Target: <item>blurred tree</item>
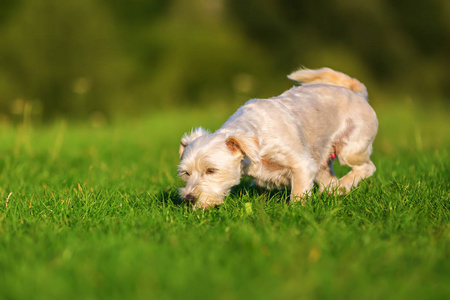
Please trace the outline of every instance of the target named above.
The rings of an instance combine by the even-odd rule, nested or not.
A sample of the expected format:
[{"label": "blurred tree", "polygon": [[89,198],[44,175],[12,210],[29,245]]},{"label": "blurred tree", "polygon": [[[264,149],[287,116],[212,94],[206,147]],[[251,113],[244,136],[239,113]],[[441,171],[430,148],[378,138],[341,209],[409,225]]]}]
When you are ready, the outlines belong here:
[{"label": "blurred tree", "polygon": [[8,19],[7,25],[2,30],[2,43],[0,50],[2,65],[1,77],[8,83],[2,87],[2,105],[6,109],[5,105],[16,99],[23,99],[28,102],[34,102],[36,106],[41,107],[44,117],[59,115],[85,116],[95,111],[107,112],[115,105],[130,72],[127,60],[121,52],[119,42],[114,34],[115,30],[112,20],[105,9],[98,1],[84,0],[35,0],[22,2],[20,7]]},{"label": "blurred tree", "polygon": [[309,67],[331,66],[350,73],[355,76],[374,77],[376,81],[392,88],[442,97],[443,92],[449,94],[450,79],[444,74],[450,66],[449,56],[450,30],[448,19],[450,12],[450,6],[446,0],[432,0],[424,2],[419,0],[397,1],[373,0],[360,1],[346,0],[326,0],[306,1],[284,0],[252,0],[246,1],[228,0],[231,15],[248,37],[272,52],[279,61],[280,68],[285,69],[296,64],[303,64]]},{"label": "blurred tree", "polygon": [[[233,102],[237,97],[242,102],[242,98],[248,98],[248,93],[258,86],[258,82],[250,77],[249,72],[262,78],[270,74],[268,71],[271,61],[259,48],[249,44],[243,35],[227,20],[224,1],[192,0],[177,0],[171,2],[171,6],[156,5],[152,6],[161,14],[153,14],[147,19],[139,17],[140,21],[120,21],[133,28],[133,37],[129,36],[130,31],[122,32],[122,38],[130,42],[125,46],[138,62],[135,75],[135,97],[144,100],[139,104],[145,106],[146,101],[153,110],[165,106],[202,104],[222,101]],[[246,77],[247,88],[236,87],[236,78]]]},{"label": "blurred tree", "polygon": [[0,107],[6,113],[20,112],[26,102],[34,102],[34,111],[41,110],[43,118],[59,116],[86,117],[96,112],[129,114],[167,106],[191,105],[221,102],[242,102],[251,97],[270,97],[292,85],[284,76],[297,67],[303,65],[311,68],[329,66],[358,77],[368,85],[372,94],[379,92],[427,96],[423,99],[450,97],[450,79],[447,75],[450,64],[450,0],[401,0],[397,1],[375,0],[356,1],[350,0],[325,0],[307,1],[285,0],[128,0],[4,0],[0,4]]},{"label": "blurred tree", "polygon": [[156,19],[165,16],[172,5],[174,1],[172,0],[153,0],[149,1],[137,0],[129,0],[125,1],[119,0],[102,0],[105,5],[109,6],[116,17],[118,21],[129,28],[135,29],[136,26],[142,26],[154,21]]},{"label": "blurred tree", "polygon": [[7,20],[9,16],[16,7],[19,6],[20,2],[20,0],[3,0],[0,4],[0,25],[4,25],[2,24]]},{"label": "blurred tree", "polygon": [[251,73],[265,78],[269,71],[270,59],[264,55],[262,51],[248,43],[242,35],[232,27],[227,25],[224,9],[221,5],[213,6],[210,1],[199,1],[181,0],[174,3],[168,17],[162,20],[149,29],[150,39],[160,50],[152,64],[153,70],[149,87],[155,94],[158,99],[164,99],[173,104],[185,100],[192,102],[208,103],[220,100],[231,102],[235,93],[233,82],[236,76]]}]

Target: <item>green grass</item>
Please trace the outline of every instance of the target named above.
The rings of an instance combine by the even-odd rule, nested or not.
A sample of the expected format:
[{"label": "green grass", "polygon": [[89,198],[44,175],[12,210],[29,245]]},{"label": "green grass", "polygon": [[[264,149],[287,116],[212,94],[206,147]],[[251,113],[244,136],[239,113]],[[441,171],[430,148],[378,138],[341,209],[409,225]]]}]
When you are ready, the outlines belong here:
[{"label": "green grass", "polygon": [[[449,123],[445,109],[424,109],[410,103],[400,105],[390,104],[376,108],[380,122],[380,131],[375,143],[373,159],[378,171],[345,197],[313,193],[305,207],[286,203],[288,190],[260,194],[245,181],[226,199],[225,204],[215,209],[193,211],[181,204],[175,191],[182,184],[176,176],[177,154],[180,135],[191,127],[201,125],[215,130],[225,120],[229,112],[198,111],[161,113],[139,120],[98,128],[85,124],[58,123],[45,127],[33,127],[27,122],[17,127],[3,125],[0,130],[0,299],[235,299],[448,299],[450,295],[450,231],[449,220],[450,142]],[[336,170],[341,176],[345,168]]]}]

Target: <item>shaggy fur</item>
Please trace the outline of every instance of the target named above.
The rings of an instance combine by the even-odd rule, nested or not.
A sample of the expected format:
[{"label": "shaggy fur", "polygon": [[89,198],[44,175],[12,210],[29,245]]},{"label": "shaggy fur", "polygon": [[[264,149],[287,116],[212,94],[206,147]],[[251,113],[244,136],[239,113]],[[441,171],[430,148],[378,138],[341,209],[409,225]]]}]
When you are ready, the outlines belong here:
[{"label": "shaggy fur", "polygon": [[[213,133],[201,128],[196,129],[182,137],[179,153],[181,160],[178,170],[180,176],[186,184],[179,192],[180,196],[197,207],[205,208],[220,204],[233,186],[238,184],[243,175],[252,176],[256,184],[268,188],[278,188],[286,186],[291,187],[291,201],[305,200],[305,195],[310,193],[314,182],[318,183],[320,191],[331,191],[336,190],[340,193],[347,192],[361,181],[374,173],[376,167],[370,160],[372,145],[378,129],[378,122],[375,113],[368,103],[366,87],[359,81],[344,74],[327,68],[315,70],[301,69],[287,76],[303,85],[294,87],[279,96],[268,99],[252,99],[237,110],[220,129]],[[332,160],[337,156],[340,163],[351,167],[351,171],[339,180],[335,177],[332,167]]]}]

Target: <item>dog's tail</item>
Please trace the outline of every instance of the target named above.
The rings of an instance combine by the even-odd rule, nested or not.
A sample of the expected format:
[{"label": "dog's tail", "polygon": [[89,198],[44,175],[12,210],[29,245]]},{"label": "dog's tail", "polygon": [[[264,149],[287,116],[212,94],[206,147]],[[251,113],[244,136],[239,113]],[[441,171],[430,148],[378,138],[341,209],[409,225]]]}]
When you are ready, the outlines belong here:
[{"label": "dog's tail", "polygon": [[335,71],[329,68],[325,68],[313,70],[302,68],[292,73],[287,77],[290,79],[296,81],[302,84],[328,84],[345,87],[355,92],[359,93],[367,99],[368,99],[368,94],[365,85],[358,80],[347,75],[343,73]]}]

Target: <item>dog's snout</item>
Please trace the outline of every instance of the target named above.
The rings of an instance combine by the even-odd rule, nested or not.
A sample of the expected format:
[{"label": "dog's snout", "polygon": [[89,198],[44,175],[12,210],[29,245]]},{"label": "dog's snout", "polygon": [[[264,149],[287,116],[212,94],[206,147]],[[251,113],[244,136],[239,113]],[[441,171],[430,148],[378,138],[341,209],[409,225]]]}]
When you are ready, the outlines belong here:
[{"label": "dog's snout", "polygon": [[186,195],[184,198],[185,202],[189,203],[187,204],[193,204],[191,205],[195,204],[196,200],[196,197],[194,195],[190,194]]}]

